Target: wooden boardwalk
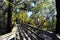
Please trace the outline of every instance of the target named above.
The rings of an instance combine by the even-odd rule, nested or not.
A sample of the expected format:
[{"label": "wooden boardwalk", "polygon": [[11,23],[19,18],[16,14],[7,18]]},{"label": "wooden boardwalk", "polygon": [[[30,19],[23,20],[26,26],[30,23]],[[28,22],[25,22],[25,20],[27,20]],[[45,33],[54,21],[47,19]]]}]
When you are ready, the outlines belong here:
[{"label": "wooden boardwalk", "polygon": [[[19,40],[59,40],[57,37],[54,33],[50,33],[46,31],[40,30],[31,26],[29,24],[25,24],[25,23],[18,24],[17,28],[18,27],[18,32],[19,32],[20,39]],[[23,25],[22,25],[23,24]]]},{"label": "wooden boardwalk", "polygon": [[[29,24],[22,23],[20,24],[16,24],[16,31],[15,32],[11,31],[13,32],[7,34],[0,37],[1,39],[0,40],[59,40],[58,38],[60,37],[59,35],[55,35],[54,33],[41,30],[40,30],[29,25]],[[4,37],[5,35],[5,39]],[[22,24],[23,24],[23,25],[22,26]],[[18,30],[17,31],[17,29],[18,29]],[[4,39],[2,39],[2,38],[3,38]]]}]

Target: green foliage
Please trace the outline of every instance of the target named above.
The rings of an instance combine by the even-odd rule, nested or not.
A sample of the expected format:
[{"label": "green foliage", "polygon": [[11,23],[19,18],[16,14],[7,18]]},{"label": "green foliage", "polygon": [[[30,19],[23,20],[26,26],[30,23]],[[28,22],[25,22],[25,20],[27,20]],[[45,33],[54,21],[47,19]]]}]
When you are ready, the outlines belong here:
[{"label": "green foliage", "polygon": [[16,15],[13,11],[12,13],[12,24],[14,24],[16,20]]},{"label": "green foliage", "polygon": [[[52,19],[50,19],[51,16],[49,17],[49,14],[55,14],[54,12],[57,10],[55,8],[53,5],[56,5],[53,3],[54,2],[54,0],[42,0],[42,2],[40,2],[40,1],[36,2],[36,4],[33,2],[33,0],[30,0],[29,2],[23,2],[23,3],[20,3],[22,0],[19,1],[19,0],[16,0],[16,4],[13,3],[10,3],[13,6],[13,11],[12,11],[12,24],[14,24],[16,21],[17,18],[19,20],[19,22],[25,22],[25,23],[28,23],[29,22],[31,24],[38,27],[38,26],[42,26],[42,29],[44,29],[44,30],[51,30],[51,29],[55,30],[56,27],[55,26],[56,26],[56,15]],[[26,15],[30,13],[27,13],[27,12],[31,11],[32,13],[30,17],[28,17],[29,15]],[[26,8],[27,10],[22,10],[20,8],[24,8],[24,6],[26,6],[27,8]],[[31,6],[31,3],[34,3],[34,5],[37,5],[34,7]],[[10,2],[6,1],[5,3],[6,3],[7,7],[8,7],[8,4]],[[1,23],[3,21],[2,19],[0,20]],[[19,12],[16,11],[19,9]],[[7,17],[7,14],[4,16]],[[47,15],[47,17],[45,17]],[[39,25],[37,26],[37,25]],[[25,3],[25,4],[24,3]],[[26,5],[25,5],[26,4]],[[1,14],[1,13],[0,13]],[[0,15],[1,16],[1,15]]]},{"label": "green foliage", "polygon": [[24,22],[27,22],[28,20],[28,16],[26,12],[27,11],[22,10],[18,15],[19,19]]}]

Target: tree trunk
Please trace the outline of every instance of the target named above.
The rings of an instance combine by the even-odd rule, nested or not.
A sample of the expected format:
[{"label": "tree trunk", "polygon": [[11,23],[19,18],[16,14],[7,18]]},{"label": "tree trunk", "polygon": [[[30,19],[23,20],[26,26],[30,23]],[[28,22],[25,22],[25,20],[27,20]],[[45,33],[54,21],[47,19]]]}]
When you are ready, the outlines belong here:
[{"label": "tree trunk", "polygon": [[11,2],[12,4],[13,0],[7,0],[10,2],[8,6],[8,13],[7,24],[7,31],[6,29],[7,33],[10,32],[11,32],[12,28],[12,24],[11,20],[12,14],[12,7]]},{"label": "tree trunk", "polygon": [[57,16],[56,27],[56,33],[60,34],[60,0],[56,0],[56,4],[57,14],[56,18]]}]

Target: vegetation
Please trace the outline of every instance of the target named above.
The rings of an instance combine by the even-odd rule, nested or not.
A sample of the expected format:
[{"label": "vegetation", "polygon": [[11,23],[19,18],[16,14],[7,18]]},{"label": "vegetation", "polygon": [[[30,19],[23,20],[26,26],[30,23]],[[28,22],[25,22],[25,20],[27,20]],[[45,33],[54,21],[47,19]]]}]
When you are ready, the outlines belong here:
[{"label": "vegetation", "polygon": [[[9,4],[8,3],[10,3],[10,6],[12,6],[11,9],[14,9],[11,11],[12,12],[12,14],[11,13],[10,14],[8,14],[8,11],[4,12],[4,13],[2,13],[0,12],[1,15],[0,16],[3,16],[3,14],[4,14],[4,17],[3,20],[2,19],[0,19],[0,22],[2,22],[2,21],[4,22],[3,20],[7,20],[5,23],[7,23],[7,21],[9,21],[9,20],[7,20],[8,18],[7,18],[8,16],[7,15],[11,15],[10,17],[11,17],[11,21],[10,22],[12,21],[12,25],[15,24],[16,21],[17,23],[23,22],[37,27],[36,28],[38,28],[38,29],[46,30],[46,31],[55,31],[56,28],[56,8],[55,8],[55,0],[36,0],[36,1],[30,0],[28,1],[28,0],[16,0],[12,2],[7,1],[7,0],[5,1],[5,6],[8,8],[9,7]],[[5,10],[2,10],[2,11],[5,11]],[[0,24],[2,25],[1,23]],[[5,17],[7,17],[5,18]],[[3,7],[4,8],[4,7]],[[6,9],[6,8],[5,8]],[[10,10],[10,9],[9,9]],[[11,16],[12,16],[12,17]],[[9,18],[10,19],[10,18]],[[7,25],[7,24],[6,24]],[[1,26],[2,27],[2,26]]]}]

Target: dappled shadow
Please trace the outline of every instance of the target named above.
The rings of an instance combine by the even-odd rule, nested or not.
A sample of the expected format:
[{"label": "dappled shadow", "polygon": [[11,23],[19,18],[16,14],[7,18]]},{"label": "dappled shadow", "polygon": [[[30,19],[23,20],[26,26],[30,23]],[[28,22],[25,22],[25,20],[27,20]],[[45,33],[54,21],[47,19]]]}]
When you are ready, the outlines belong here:
[{"label": "dappled shadow", "polygon": [[20,25],[16,27],[18,27],[19,37],[20,35],[20,40],[25,40],[23,39],[29,40],[29,38],[32,40],[59,40],[57,37],[54,33],[50,33],[46,31],[38,29],[33,27],[28,24],[24,23],[20,23],[22,24],[18,24]]}]

